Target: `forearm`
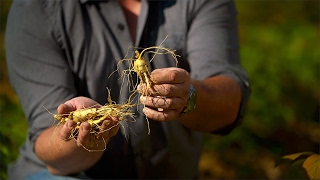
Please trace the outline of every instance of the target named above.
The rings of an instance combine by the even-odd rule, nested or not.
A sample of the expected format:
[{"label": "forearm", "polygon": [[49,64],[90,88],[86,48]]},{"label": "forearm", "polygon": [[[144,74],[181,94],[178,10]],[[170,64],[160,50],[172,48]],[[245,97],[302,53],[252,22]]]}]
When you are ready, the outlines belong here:
[{"label": "forearm", "polygon": [[[77,173],[87,169],[93,165],[102,157],[103,151],[91,152],[88,151],[82,147],[77,145],[77,142],[73,139],[66,141],[62,140],[59,131],[62,125],[58,127],[56,126],[49,128],[41,133],[41,134],[37,139],[35,145],[35,151],[37,155],[46,165],[48,169],[52,174],[63,175],[67,175]],[[99,147],[103,146],[99,144]]]},{"label": "forearm", "polygon": [[216,76],[209,78],[202,81],[198,81],[192,80],[191,82],[197,93],[197,99],[196,108],[190,113],[186,115],[179,118],[178,120],[188,127],[195,130],[211,132],[221,129],[232,124],[236,120],[241,102],[242,95],[240,86],[237,82],[230,78],[226,76]]}]

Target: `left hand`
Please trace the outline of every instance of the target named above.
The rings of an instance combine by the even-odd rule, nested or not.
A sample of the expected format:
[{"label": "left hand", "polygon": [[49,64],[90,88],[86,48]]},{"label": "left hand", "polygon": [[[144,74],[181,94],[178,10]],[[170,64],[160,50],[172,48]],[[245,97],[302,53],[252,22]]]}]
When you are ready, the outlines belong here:
[{"label": "left hand", "polygon": [[[65,102],[66,103],[60,105],[57,110],[59,114],[66,114],[72,111],[79,110],[88,107],[92,107],[99,108],[102,106],[95,101],[89,98],[85,97],[76,97],[69,100]],[[110,138],[114,136],[118,131],[120,126],[117,117],[113,117],[111,118],[107,118],[101,123],[100,130],[96,135],[97,140],[102,140],[104,141],[97,141],[97,143],[100,142],[102,145],[102,147],[108,142]],[[77,139],[77,145],[80,147],[84,146],[85,147],[90,147],[92,140],[90,136],[90,131],[91,127],[89,123],[87,122],[82,122],[79,127],[79,131],[76,141]],[[63,126],[60,132],[61,139],[65,141],[69,141],[73,128],[75,128],[76,124],[73,120],[68,120]]]},{"label": "left hand", "polygon": [[190,80],[190,76],[188,72],[183,69],[179,68],[164,68],[160,69],[157,69],[151,72],[151,77],[154,83],[151,89],[146,89],[146,85],[139,85],[138,88],[139,91],[148,92],[145,94],[153,94],[150,96],[141,95],[140,102],[146,106],[143,111],[146,116],[154,120],[163,122],[171,120],[176,119],[184,108],[187,103],[189,94]]}]

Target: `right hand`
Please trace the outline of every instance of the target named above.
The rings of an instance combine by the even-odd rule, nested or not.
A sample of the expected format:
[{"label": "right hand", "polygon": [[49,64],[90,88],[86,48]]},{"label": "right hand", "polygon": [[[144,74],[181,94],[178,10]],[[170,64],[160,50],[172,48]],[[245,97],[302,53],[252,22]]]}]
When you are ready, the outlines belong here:
[{"label": "right hand", "polygon": [[[100,133],[96,137],[95,143],[98,143],[98,148],[101,149],[101,146],[104,147],[108,141],[112,136],[116,135],[119,129],[119,123],[118,118],[115,117],[111,118],[106,118],[103,122],[100,129]],[[58,113],[61,114],[65,114],[70,112],[88,107],[93,107],[98,108],[102,106],[95,101],[89,98],[83,97],[76,97],[66,102],[65,103],[60,105],[58,108]],[[86,147],[86,148],[91,150],[91,149],[96,147],[97,146],[89,147],[91,146],[92,138],[90,134],[91,125],[87,122],[83,122],[80,126],[78,136],[76,140],[77,140],[77,144],[79,147],[82,146]],[[69,141],[72,130],[76,127],[76,123],[72,120],[68,120],[63,126],[60,132],[61,139],[65,141]],[[111,130],[106,130],[109,129]]]}]

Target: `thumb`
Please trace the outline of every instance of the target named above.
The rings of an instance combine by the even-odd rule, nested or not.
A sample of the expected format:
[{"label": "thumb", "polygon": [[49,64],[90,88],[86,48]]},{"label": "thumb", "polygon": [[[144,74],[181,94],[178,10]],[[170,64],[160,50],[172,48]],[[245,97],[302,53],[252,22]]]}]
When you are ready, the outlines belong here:
[{"label": "thumb", "polygon": [[72,106],[66,104],[62,104],[58,106],[57,113],[60,114],[65,114],[75,110]]}]

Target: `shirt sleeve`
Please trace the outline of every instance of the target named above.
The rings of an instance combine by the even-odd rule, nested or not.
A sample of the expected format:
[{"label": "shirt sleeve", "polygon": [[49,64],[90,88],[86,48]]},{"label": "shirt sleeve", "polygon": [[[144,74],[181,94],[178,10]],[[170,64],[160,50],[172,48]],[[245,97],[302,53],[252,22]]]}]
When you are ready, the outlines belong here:
[{"label": "shirt sleeve", "polygon": [[194,1],[194,7],[191,11],[189,20],[190,22],[187,45],[188,58],[191,70],[191,76],[193,79],[202,80],[209,77],[217,75],[224,75],[232,78],[240,85],[242,92],[242,100],[237,119],[233,125],[212,133],[223,134],[227,134],[231,132],[233,128],[240,124],[245,113],[250,94],[250,87],[248,77],[239,60],[239,49],[238,34],[237,13],[234,2],[229,0],[209,0],[207,1]]},{"label": "shirt sleeve", "polygon": [[74,85],[73,75],[68,65],[63,51],[56,41],[56,35],[54,31],[54,21],[45,11],[45,4],[41,4],[42,1],[28,1],[18,0],[13,2],[7,21],[6,32],[6,57],[10,82],[15,91],[18,96],[28,122],[29,127],[28,134],[29,141],[33,143],[39,134],[45,129],[53,125],[55,122],[52,115],[45,108],[55,114],[58,105],[75,96],[76,92]]}]

